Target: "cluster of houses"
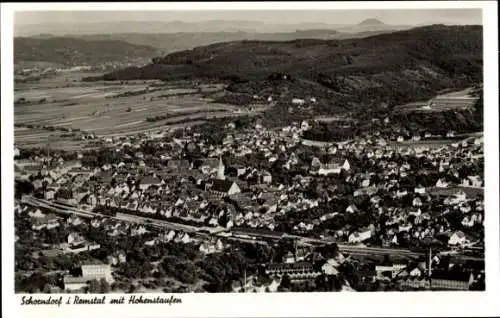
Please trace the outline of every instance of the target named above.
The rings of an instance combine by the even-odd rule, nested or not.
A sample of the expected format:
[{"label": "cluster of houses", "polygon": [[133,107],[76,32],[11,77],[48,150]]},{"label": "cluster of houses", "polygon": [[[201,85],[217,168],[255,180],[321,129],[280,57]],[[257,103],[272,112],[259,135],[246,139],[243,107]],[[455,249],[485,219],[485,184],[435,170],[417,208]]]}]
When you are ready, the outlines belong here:
[{"label": "cluster of houses", "polygon": [[[450,228],[450,224],[443,219],[435,220],[437,215],[443,216],[451,212],[459,212],[462,217],[462,225],[467,229],[477,225],[482,226],[484,217],[483,178],[478,174],[468,175],[462,167],[474,167],[482,158],[482,138],[469,139],[455,145],[432,148],[427,146],[402,148],[388,147],[386,140],[374,136],[357,139],[352,142],[334,146],[330,145],[325,146],[325,153],[335,154],[336,159],[323,163],[315,156],[311,162],[311,173],[318,175],[339,175],[342,171],[349,172],[352,164],[345,158],[353,157],[369,163],[364,166],[365,171],[347,175],[345,182],[354,188],[353,196],[368,196],[371,204],[369,209],[379,215],[385,215],[390,219],[386,222],[385,232],[381,233],[378,229],[381,224],[374,224],[347,232],[340,229],[336,234],[336,238],[354,243],[360,243],[379,236],[389,244],[398,245],[397,234],[403,232],[416,239],[431,237],[439,233],[450,233],[449,245],[463,245],[469,243],[463,232],[458,229]],[[333,211],[305,225],[304,228],[309,230],[327,220],[346,213],[355,213],[360,210],[352,203],[343,211]],[[427,176],[434,173],[434,183],[429,184],[428,178],[426,186],[415,184],[409,187],[401,182],[413,177]],[[428,163],[420,166],[411,158],[425,159]],[[393,206],[386,204],[388,195],[391,199]]]},{"label": "cluster of houses", "polygon": [[[348,198],[350,204],[311,219],[297,220],[293,227],[294,232],[316,234],[322,223],[338,217],[368,212],[378,216],[385,216],[385,223],[374,223],[363,226],[351,224],[330,233],[336,241],[367,245],[374,239],[381,240],[384,245],[399,245],[401,238],[419,240],[447,234],[449,246],[467,246],[480,243],[469,235],[484,223],[483,177],[476,167],[483,161],[483,137],[467,139],[450,144],[419,143],[421,136],[414,135],[408,143],[403,136],[384,137],[378,133],[357,137],[350,141],[315,145],[314,151],[303,150],[312,148],[302,141],[301,133],[311,128],[306,121],[276,130],[268,130],[259,123],[247,131],[236,131],[234,124],[226,126],[227,134],[219,145],[208,144],[201,134],[194,133],[168,141],[147,135],[101,138],[120,159],[100,165],[85,164],[87,153],[78,153],[75,160],[66,160],[56,155],[15,160],[15,179],[29,181],[38,197],[88,210],[116,209],[122,214],[146,216],[179,222],[194,222],[202,226],[234,228],[274,231],[283,217],[314,209],[340,198]],[[152,237],[145,225],[136,225],[103,217],[91,219],[90,227],[103,229],[109,237],[146,235],[145,246],[152,246],[162,242],[199,243],[199,250],[206,254],[222,251],[226,247],[220,239],[199,239],[184,231],[166,231]],[[281,276],[285,273],[296,279],[316,277],[321,272],[336,273],[334,262],[327,262],[321,270],[314,268],[303,257],[289,256],[282,264],[274,264],[266,269],[269,275]],[[63,221],[61,217],[19,204],[16,208],[17,213],[28,212],[33,231],[51,230],[61,226],[75,227],[86,221],[74,216]],[[77,233],[69,233],[66,244],[75,251],[98,248]],[[280,182],[278,174],[273,169],[277,166],[293,175],[288,182]],[[413,279],[417,270],[412,268],[404,281],[413,285],[426,284],[424,280]],[[109,261],[112,266],[126,261],[125,253],[114,255]],[[462,227],[458,228],[447,220],[448,214],[459,215]],[[201,153],[195,161],[184,158],[187,150]],[[318,195],[312,197],[307,194],[312,183],[319,185]],[[261,162],[247,162],[246,157],[259,155]],[[349,186],[349,191],[339,191],[338,184]],[[402,268],[385,269],[394,275]],[[366,197],[368,204],[355,204]],[[155,151],[145,151],[153,143]],[[429,138],[431,134],[424,134],[423,139]]]},{"label": "cluster of houses", "polygon": [[[149,156],[141,152],[142,139],[136,137],[108,138],[104,141],[117,145],[116,152],[137,149],[129,161],[95,167],[83,167],[81,163],[84,154],[78,154],[78,160],[65,161],[61,158],[40,158],[16,160],[16,177],[26,179],[30,177],[35,190],[42,191],[45,199],[62,201],[66,203],[92,209],[98,206],[111,207],[169,218],[173,217],[223,227],[242,226],[276,229],[275,216],[314,208],[323,203],[331,201],[335,196],[335,188],[316,200],[306,197],[303,191],[314,178],[346,176],[345,183],[354,188],[353,196],[369,196],[372,210],[389,217],[389,230],[384,233],[379,232],[380,225],[375,224],[362,228],[338,231],[335,235],[337,239],[355,243],[365,242],[375,236],[380,236],[389,244],[398,245],[397,233],[404,232],[411,237],[418,239],[444,232],[450,232],[450,245],[464,244],[465,240],[445,223],[433,224],[432,202],[437,198],[444,198],[442,214],[452,211],[460,211],[463,215],[462,223],[465,229],[483,224],[483,198],[467,197],[470,191],[482,192],[483,181],[480,175],[463,175],[464,167],[472,167],[482,159],[483,144],[481,138],[468,139],[453,145],[395,147],[377,133],[346,142],[323,145],[323,151],[330,159],[324,162],[313,156],[307,163],[296,154],[301,132],[308,129],[308,123],[304,122],[277,130],[267,130],[257,122],[255,129],[246,133],[230,131],[220,145],[206,145],[199,134],[172,140],[167,148],[164,142],[159,142],[160,150],[156,159],[163,163],[163,169],[145,164]],[[277,184],[269,170],[253,167],[251,162],[245,165],[231,165],[227,171],[221,156],[236,157],[253,153],[262,153],[270,166],[279,159],[284,169],[304,168],[310,175],[297,175],[291,184]],[[321,223],[342,214],[359,212],[359,208],[352,204],[344,211],[333,211],[316,219],[297,223],[293,228],[303,232],[312,231]],[[401,184],[402,180],[434,172],[441,176],[433,185],[408,187]],[[186,159],[177,159],[186,146],[198,147],[208,157],[200,161],[196,167]],[[41,219],[36,228],[57,226],[55,221]],[[361,172],[352,161],[362,160],[368,163]],[[398,206],[388,206],[385,199],[388,194],[394,201],[399,202]],[[416,166],[412,158],[426,161],[426,165]],[[407,202],[410,196],[412,201],[402,208],[400,202]]]}]

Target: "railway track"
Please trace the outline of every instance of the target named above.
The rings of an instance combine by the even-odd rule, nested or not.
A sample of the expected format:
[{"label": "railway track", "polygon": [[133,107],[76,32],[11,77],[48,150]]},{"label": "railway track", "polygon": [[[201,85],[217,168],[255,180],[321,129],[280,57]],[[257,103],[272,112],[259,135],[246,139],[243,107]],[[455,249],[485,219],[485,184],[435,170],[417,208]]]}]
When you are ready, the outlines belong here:
[{"label": "railway track", "polygon": [[[35,198],[31,196],[23,196],[22,202],[31,206],[46,208],[58,213],[69,215],[77,215],[86,218],[100,217],[104,216],[119,221],[130,222],[138,224],[146,224],[160,228],[166,228],[176,230],[180,230],[191,233],[202,232],[207,232],[213,235],[222,230],[210,227],[199,227],[187,225],[134,215],[126,215],[108,216],[80,209],[67,205],[41,199]],[[412,251],[407,249],[402,249],[375,247],[359,246],[344,244],[329,240],[304,237],[296,235],[286,234],[283,237],[300,240],[311,243],[326,244],[336,243],[340,251],[344,253],[363,255],[388,255],[406,257],[416,257],[425,256],[426,253]],[[451,257],[463,260],[480,261],[484,261],[484,258],[459,254],[456,254]],[[267,238],[256,233],[251,235],[261,242]],[[251,239],[244,239],[244,241],[256,241]],[[239,239],[231,235],[231,239]]]}]

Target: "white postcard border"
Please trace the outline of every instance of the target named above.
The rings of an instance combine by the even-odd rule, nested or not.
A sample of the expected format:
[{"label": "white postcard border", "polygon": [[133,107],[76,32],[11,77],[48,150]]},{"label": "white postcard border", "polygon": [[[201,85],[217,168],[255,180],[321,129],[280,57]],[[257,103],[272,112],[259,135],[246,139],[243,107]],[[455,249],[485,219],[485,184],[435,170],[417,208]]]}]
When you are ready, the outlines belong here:
[{"label": "white postcard border", "polygon": [[[496,1],[460,1],[420,2],[343,2],[217,3],[70,3],[63,4],[37,3],[2,4],[1,18],[2,47],[1,51],[2,63],[2,242],[2,277],[3,317],[98,317],[103,316],[110,317],[188,317],[285,316],[294,317],[317,316],[435,316],[469,316],[499,314],[498,300],[500,295],[500,255],[498,180],[498,62],[497,5]],[[212,294],[172,294],[182,300],[182,304],[162,305],[94,305],[52,306],[20,306],[22,295],[14,295],[13,202],[13,109],[13,62],[12,42],[14,10],[207,10],[258,10],[284,10],[284,8],[298,10],[329,9],[418,9],[429,8],[483,8],[484,45],[485,157],[485,210],[489,213],[485,216],[486,272],[486,292],[428,292],[342,293]],[[143,294],[144,297],[150,298],[158,294]]]}]

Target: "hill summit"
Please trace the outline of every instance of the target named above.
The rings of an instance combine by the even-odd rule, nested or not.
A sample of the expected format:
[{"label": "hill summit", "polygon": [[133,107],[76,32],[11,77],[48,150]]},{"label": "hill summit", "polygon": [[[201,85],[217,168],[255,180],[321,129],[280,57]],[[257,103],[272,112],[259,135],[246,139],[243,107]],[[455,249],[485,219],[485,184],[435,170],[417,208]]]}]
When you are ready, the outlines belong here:
[{"label": "hill summit", "polygon": [[386,24],[377,19],[371,18],[370,19],[366,19],[357,24],[361,26],[381,26]]}]

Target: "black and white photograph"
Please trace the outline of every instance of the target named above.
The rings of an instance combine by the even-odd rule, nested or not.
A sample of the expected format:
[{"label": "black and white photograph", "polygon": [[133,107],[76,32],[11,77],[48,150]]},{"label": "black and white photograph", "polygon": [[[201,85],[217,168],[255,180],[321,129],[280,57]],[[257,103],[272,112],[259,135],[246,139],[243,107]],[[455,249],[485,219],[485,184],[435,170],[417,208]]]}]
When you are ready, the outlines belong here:
[{"label": "black and white photograph", "polygon": [[139,303],[149,295],[273,293],[410,292],[486,292],[489,272],[497,280],[498,268],[486,266],[486,251],[498,253],[498,237],[488,251],[486,238],[487,222],[493,222],[498,236],[498,206],[485,204],[488,183],[498,188],[498,170],[485,172],[485,137],[498,148],[498,133],[486,134],[487,111],[498,119],[498,103],[484,103],[488,70],[484,65],[485,39],[482,8],[401,8],[311,9],[197,10],[95,10],[51,10],[49,5],[43,10],[16,10],[13,14],[12,64],[13,84],[11,142],[1,158],[10,157],[12,207],[2,212],[2,233],[5,215],[12,216],[13,283],[15,295],[103,295],[135,294]]}]

